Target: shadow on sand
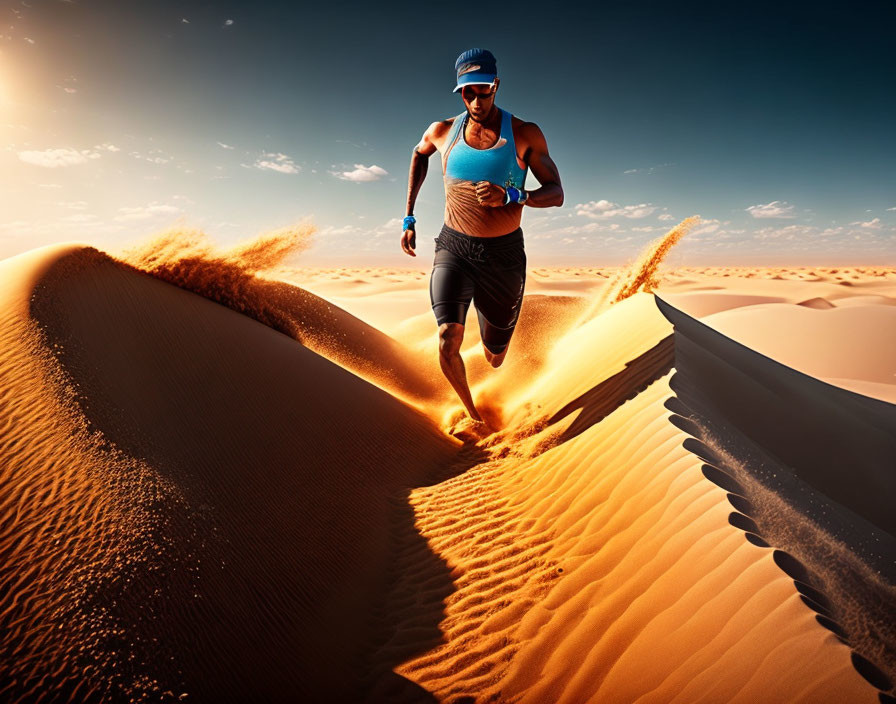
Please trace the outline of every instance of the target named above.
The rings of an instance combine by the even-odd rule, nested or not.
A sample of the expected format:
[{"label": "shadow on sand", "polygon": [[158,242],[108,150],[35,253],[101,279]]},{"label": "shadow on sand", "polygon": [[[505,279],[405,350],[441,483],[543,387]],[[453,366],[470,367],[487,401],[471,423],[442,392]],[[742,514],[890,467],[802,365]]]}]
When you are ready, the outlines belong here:
[{"label": "shadow on sand", "polygon": [[[155,538],[176,549],[160,550],[151,569],[108,584],[95,598],[121,629],[117,634],[97,633],[92,647],[119,650],[117,666],[132,681],[146,682],[149,696],[189,694],[189,701],[360,701],[373,686],[403,701],[433,701],[432,695],[392,672],[392,667],[439,640],[444,598],[454,589],[447,567],[417,532],[408,491],[464,471],[484,458],[475,448],[458,448],[422,414],[286,336],[239,313],[130,268],[93,249],[84,247],[60,258],[36,286],[30,309],[79,395],[78,402],[93,429],[101,432],[110,446],[142,460],[176,488],[182,502],[155,506],[161,528]],[[383,570],[411,551],[418,565],[414,577],[402,576],[411,600],[399,617],[415,631],[414,647],[391,642],[397,602],[389,594],[396,577]],[[307,321],[306,310],[293,310],[294,317]],[[98,689],[97,698],[121,696]],[[105,673],[95,672],[92,678],[101,683]],[[304,299],[279,301],[281,307]]]},{"label": "shadow on sand", "polygon": [[628,400],[633,398],[655,381],[669,372],[672,367],[674,359],[674,344],[671,334],[650,349],[626,363],[625,369],[613,375],[567,404],[546,420],[544,427],[551,426],[581,408],[581,411],[568,428],[557,436],[551,438],[549,445],[541,448],[542,451],[570,440],[584,432],[607,416]]},{"label": "shadow on sand", "polygon": [[858,672],[880,692],[880,701],[892,701],[896,676],[896,537],[896,516],[891,507],[896,490],[896,406],[836,387],[787,367],[732,340],[656,297],[658,308],[674,325],[675,371],[669,383],[676,395],[665,402],[672,423],[692,436],[683,446],[703,461],[702,474],[725,491],[733,509],[728,522],[743,531],[747,540],[760,548],[774,548],[773,560],[793,581],[803,603],[816,613],[816,621],[852,648],[851,661]]}]

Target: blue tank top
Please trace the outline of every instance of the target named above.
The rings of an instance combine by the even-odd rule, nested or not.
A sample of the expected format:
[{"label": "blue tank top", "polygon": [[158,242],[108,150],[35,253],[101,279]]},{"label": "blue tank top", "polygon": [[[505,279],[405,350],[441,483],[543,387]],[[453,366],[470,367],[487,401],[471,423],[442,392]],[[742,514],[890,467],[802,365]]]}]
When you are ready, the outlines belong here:
[{"label": "blue tank top", "polygon": [[512,127],[512,114],[499,108],[502,117],[499,137],[495,145],[488,149],[477,149],[467,144],[464,135],[464,130],[468,115],[466,111],[455,118],[449,133],[448,144],[443,161],[445,177],[473,182],[486,181],[505,187],[512,186],[521,190],[524,186],[528,169],[521,169],[518,165]]}]

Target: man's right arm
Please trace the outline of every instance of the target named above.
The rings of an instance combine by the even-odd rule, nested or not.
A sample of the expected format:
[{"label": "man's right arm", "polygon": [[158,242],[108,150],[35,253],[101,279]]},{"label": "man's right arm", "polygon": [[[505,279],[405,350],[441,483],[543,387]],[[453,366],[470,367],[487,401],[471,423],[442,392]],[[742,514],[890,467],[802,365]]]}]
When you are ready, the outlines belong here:
[{"label": "man's right arm", "polygon": [[[417,196],[427,173],[429,157],[437,151],[433,138],[440,123],[431,124],[413,150],[410,167],[406,215],[413,215]],[[416,246],[415,237],[415,228],[413,224],[402,233],[401,244],[403,250],[411,256],[416,256],[413,250]]]}]

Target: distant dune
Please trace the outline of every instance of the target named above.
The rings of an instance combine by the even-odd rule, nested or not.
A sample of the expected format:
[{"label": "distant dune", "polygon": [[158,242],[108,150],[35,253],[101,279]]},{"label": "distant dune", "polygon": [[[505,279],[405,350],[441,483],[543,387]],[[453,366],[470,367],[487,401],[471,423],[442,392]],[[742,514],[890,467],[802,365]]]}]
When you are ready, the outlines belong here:
[{"label": "distant dune", "polygon": [[0,467],[0,697],[10,701],[48,700],[411,702],[877,702],[894,695],[896,649],[892,454],[896,445],[896,358],[892,356],[896,270],[883,268],[768,269],[754,268],[627,269],[534,269],[506,366],[494,371],[483,359],[473,325],[462,348],[475,397],[504,427],[475,445],[450,436],[461,409],[439,373],[426,276],[413,271],[283,269],[280,254],[298,241],[251,243],[222,254],[170,243],[155,260],[137,252],[121,259],[77,243],[47,247],[0,262]]}]

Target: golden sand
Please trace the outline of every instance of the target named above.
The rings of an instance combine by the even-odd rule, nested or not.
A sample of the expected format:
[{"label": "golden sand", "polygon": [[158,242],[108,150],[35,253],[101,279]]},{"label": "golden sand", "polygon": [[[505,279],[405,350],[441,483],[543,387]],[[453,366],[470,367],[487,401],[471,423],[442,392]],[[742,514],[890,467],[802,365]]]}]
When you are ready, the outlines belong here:
[{"label": "golden sand", "polygon": [[[520,322],[504,367],[490,369],[471,325],[462,349],[474,397],[504,428],[466,447],[445,432],[457,423],[461,406],[440,374],[425,274],[414,270],[285,268],[286,257],[308,245],[309,227],[273,233],[222,252],[197,233],[173,233],[117,258],[78,244],[45,248],[2,262],[0,497],[0,617],[3,621],[0,695],[23,702],[42,692],[73,700],[237,700],[513,702],[872,702],[893,687],[892,585],[821,526],[792,511],[791,497],[739,479],[744,495],[736,499],[720,485],[741,459],[715,449],[720,476],[708,472],[693,440],[711,444],[711,430],[678,411],[673,327],[657,308],[653,293],[769,358],[887,407],[896,397],[896,368],[881,350],[896,344],[896,270],[884,267],[695,267],[663,270],[662,256],[692,224],[686,221],[659,240],[631,267],[538,268],[530,273]],[[827,545],[854,582],[832,578],[811,545]],[[816,576],[817,587],[795,581],[783,550]],[[882,611],[862,601],[867,593],[884,606]],[[748,513],[732,520],[731,501]]]}]

